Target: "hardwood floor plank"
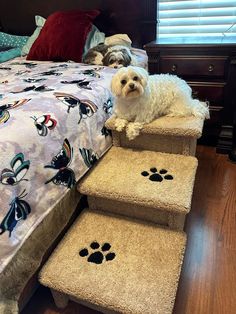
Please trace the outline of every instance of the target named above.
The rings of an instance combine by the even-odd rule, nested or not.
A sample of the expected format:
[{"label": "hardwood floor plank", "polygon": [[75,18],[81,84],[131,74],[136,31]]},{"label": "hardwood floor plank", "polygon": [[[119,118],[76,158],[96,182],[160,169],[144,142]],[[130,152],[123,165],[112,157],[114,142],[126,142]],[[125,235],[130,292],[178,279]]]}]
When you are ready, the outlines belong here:
[{"label": "hardwood floor plank", "polygon": [[216,258],[217,268],[215,284],[214,304],[213,309],[213,313],[218,314],[232,314],[236,313],[236,292],[235,294],[236,288],[236,251],[226,248],[219,247],[218,252]]},{"label": "hardwood floor plank", "polygon": [[[225,313],[230,314],[236,313],[236,309],[234,301],[234,293],[236,282],[234,265],[229,265],[234,261],[228,257],[235,254],[236,224],[235,216],[236,210],[235,202],[236,198],[236,165],[229,162],[227,156],[215,154],[212,148],[198,148],[199,165],[195,185],[192,205],[192,209],[187,220],[186,227],[186,231],[188,235],[188,241],[184,264],[182,270],[180,282],[175,305],[175,314],[206,314]],[[224,271],[230,278],[230,273],[233,271],[229,285],[228,282],[229,278],[223,276]]]}]

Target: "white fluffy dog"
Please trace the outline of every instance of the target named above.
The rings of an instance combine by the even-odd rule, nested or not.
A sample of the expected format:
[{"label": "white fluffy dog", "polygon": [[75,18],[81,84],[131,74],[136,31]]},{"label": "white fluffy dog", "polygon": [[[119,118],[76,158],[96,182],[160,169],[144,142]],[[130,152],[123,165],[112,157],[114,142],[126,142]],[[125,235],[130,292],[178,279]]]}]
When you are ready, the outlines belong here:
[{"label": "white fluffy dog", "polygon": [[200,101],[192,98],[192,92],[190,87],[185,81],[174,75],[164,74],[149,76],[145,69],[137,67],[130,66],[126,68],[122,68],[113,76],[111,84],[111,89],[116,98],[115,105],[114,114],[116,118],[115,126],[117,131],[122,131],[126,126],[126,131],[127,137],[131,140],[138,136],[144,124],[150,122],[159,117],[164,115],[171,116],[188,116],[193,115],[204,119],[209,117],[209,110],[206,103]]}]

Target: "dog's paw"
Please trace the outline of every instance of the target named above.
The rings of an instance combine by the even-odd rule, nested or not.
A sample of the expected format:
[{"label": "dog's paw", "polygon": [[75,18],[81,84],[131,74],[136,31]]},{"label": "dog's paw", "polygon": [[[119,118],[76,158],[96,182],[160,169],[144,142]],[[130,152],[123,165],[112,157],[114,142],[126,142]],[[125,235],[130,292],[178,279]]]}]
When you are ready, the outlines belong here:
[{"label": "dog's paw", "polygon": [[116,131],[120,132],[125,128],[128,123],[128,121],[124,119],[118,118],[116,118],[115,125],[115,127]]},{"label": "dog's paw", "polygon": [[140,133],[141,128],[142,130],[143,124],[135,122],[133,123],[129,123],[127,126],[126,130],[126,134],[129,140],[132,140],[135,139]]}]

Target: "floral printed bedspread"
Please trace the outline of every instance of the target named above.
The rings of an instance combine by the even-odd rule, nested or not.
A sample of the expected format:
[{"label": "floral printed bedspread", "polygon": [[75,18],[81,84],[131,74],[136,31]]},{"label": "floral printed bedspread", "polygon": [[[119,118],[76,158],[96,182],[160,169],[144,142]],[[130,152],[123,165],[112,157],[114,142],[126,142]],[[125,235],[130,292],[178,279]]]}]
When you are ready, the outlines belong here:
[{"label": "floral printed bedspread", "polygon": [[28,62],[23,58],[18,58],[2,64],[0,68],[0,270],[1,272],[29,235],[52,209],[87,171],[107,150],[111,145],[111,137],[109,132],[103,125],[112,112],[112,97],[109,89],[111,78],[115,70],[106,68],[85,65],[76,63]]}]

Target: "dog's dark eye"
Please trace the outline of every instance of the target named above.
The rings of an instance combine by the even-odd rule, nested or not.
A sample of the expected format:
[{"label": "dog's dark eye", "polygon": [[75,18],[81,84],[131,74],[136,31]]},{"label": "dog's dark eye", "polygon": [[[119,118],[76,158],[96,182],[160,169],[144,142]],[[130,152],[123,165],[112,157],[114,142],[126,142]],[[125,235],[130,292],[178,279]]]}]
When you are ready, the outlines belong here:
[{"label": "dog's dark eye", "polygon": [[113,64],[114,62],[114,60],[112,58],[109,62],[109,64]]},{"label": "dog's dark eye", "polygon": [[133,78],[134,81],[138,81],[138,77],[136,76],[134,77]]},{"label": "dog's dark eye", "polygon": [[121,80],[121,84],[124,85],[128,82],[125,80]]},{"label": "dog's dark eye", "polygon": [[122,64],[123,60],[118,60],[118,63],[121,64]]}]

